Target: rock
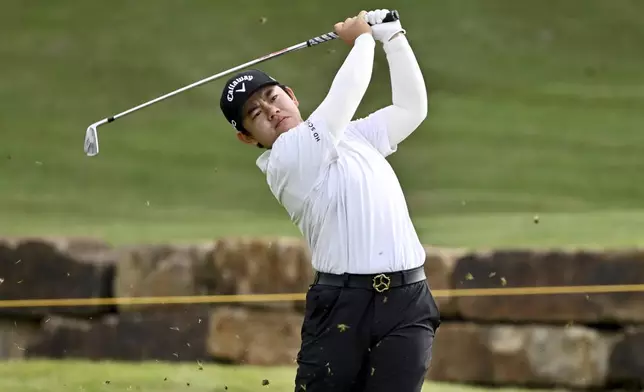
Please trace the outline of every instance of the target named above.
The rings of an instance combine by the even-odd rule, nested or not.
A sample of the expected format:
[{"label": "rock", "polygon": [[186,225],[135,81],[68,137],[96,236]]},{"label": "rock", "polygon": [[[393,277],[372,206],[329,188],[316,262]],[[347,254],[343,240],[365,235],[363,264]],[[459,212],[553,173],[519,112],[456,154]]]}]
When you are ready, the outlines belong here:
[{"label": "rock", "polygon": [[303,295],[308,289],[313,280],[313,272],[310,262],[310,254],[305,244],[300,239],[284,238],[224,238],[217,241],[215,248],[209,253],[207,262],[203,269],[199,271],[198,276],[201,283],[210,295],[284,294],[297,294],[294,300],[276,301],[249,302],[245,305],[256,307],[273,307],[287,309],[304,309]]},{"label": "rock", "polygon": [[[51,238],[13,238],[0,241],[0,297],[4,300],[85,299],[112,297],[111,281],[114,273],[114,260],[110,247],[106,244],[96,240],[80,238],[61,239]],[[50,314],[71,315],[81,317],[88,317],[113,312],[113,307],[100,305],[78,306],[45,306],[34,304],[37,306],[8,308],[0,306],[0,314],[34,318],[40,318]]]},{"label": "rock", "polygon": [[610,333],[602,333],[588,328],[575,326],[570,327],[478,325],[467,323],[444,323],[438,330],[434,346],[433,356],[428,378],[432,380],[465,383],[481,383],[489,385],[510,385],[551,388],[556,387],[583,388],[604,387],[608,379],[610,355],[619,335]]},{"label": "rock", "polygon": [[25,321],[0,320],[0,360],[12,360],[25,358],[27,348],[31,342],[38,338],[40,331],[40,327],[39,322]]},{"label": "rock", "polygon": [[102,360],[148,361],[152,360],[165,361],[204,361],[208,359],[206,344],[208,333],[208,310],[201,306],[184,306],[183,308],[164,312],[146,312],[142,313],[128,312],[118,316],[108,316],[98,321],[91,322],[60,318],[53,318],[43,326],[43,333],[40,339],[28,347],[27,354],[28,358],[55,358],[64,359],[68,358]]},{"label": "rock", "polygon": [[23,243],[34,243],[38,242],[54,244],[60,250],[76,256],[91,256],[97,253],[109,251],[113,249],[108,243],[96,238],[90,237],[82,237],[76,236],[72,237],[52,236],[44,236],[8,237],[0,237],[0,243],[13,249]]},{"label": "rock", "polygon": [[258,309],[238,307],[218,307],[212,311],[210,321],[210,334],[208,342],[208,350],[211,355],[218,360],[223,360],[238,364],[253,365],[293,365],[301,345],[301,326],[303,319],[302,315],[293,311],[273,309]]},{"label": "rock", "polygon": [[443,320],[458,317],[458,311],[454,297],[449,295],[439,295],[441,291],[449,290],[451,287],[451,278],[455,267],[459,258],[466,254],[465,250],[437,248],[428,246],[424,248],[426,252],[425,271],[430,288],[433,292]]},{"label": "rock", "polygon": [[[156,245],[139,246],[120,249],[114,284],[114,290],[115,296],[120,298],[143,297],[161,297],[194,296],[208,294],[197,282],[199,269],[205,261],[206,254],[211,250],[213,243],[192,246]],[[168,305],[158,304],[136,304],[124,303],[118,305],[121,312],[165,309]]]},{"label": "rock", "polygon": [[[640,284],[644,279],[644,251],[593,252],[589,251],[549,251],[507,250],[487,253],[472,253],[460,258],[452,274],[451,281],[452,288],[520,288],[564,286],[583,286]],[[644,322],[644,292],[634,292],[587,294],[581,288],[580,293],[565,294],[478,296],[460,297],[455,301],[458,312],[465,320],[560,323],[593,323],[624,324]]]},{"label": "rock", "polygon": [[610,356],[610,381],[613,385],[628,386],[640,386],[644,385],[644,349],[644,328],[640,327],[627,329],[623,336],[617,342]]}]

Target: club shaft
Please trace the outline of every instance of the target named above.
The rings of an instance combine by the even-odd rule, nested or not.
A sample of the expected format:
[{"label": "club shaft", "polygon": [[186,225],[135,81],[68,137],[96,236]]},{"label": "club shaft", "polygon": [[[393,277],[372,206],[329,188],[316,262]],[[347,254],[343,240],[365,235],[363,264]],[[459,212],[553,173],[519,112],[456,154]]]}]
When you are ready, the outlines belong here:
[{"label": "club shaft", "polygon": [[[277,57],[287,53],[333,40],[338,38],[337,34],[333,32],[329,32],[283,49],[266,55],[253,60],[196,82],[149,101],[127,110],[102,120],[94,125],[98,126],[106,123],[110,123],[120,118],[151,105],[159,102],[185,91],[202,85],[242,69],[265,61],[269,59]],[[398,20],[399,16],[397,11],[393,10],[384,18],[383,22]]]},{"label": "club shaft", "polygon": [[330,32],[300,43],[296,44],[275,52],[271,53],[235,67],[196,82],[144,103],[120,113],[106,119],[106,122],[112,122],[117,119],[125,116],[134,112],[188,90],[202,85],[242,69],[265,61],[282,55],[291,52],[335,39],[338,37],[335,33]]}]

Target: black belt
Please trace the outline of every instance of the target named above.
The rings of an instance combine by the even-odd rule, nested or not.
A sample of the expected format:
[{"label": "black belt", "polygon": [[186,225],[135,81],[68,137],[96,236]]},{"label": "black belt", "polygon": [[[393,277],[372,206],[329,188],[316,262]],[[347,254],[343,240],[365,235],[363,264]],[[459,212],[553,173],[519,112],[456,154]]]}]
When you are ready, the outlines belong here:
[{"label": "black belt", "polygon": [[370,274],[350,274],[346,273],[340,275],[321,272],[317,272],[313,284],[327,285],[339,287],[343,287],[369,289],[373,289],[379,292],[383,292],[393,288],[418,282],[426,279],[425,271],[423,266],[412,269],[390,273]]}]

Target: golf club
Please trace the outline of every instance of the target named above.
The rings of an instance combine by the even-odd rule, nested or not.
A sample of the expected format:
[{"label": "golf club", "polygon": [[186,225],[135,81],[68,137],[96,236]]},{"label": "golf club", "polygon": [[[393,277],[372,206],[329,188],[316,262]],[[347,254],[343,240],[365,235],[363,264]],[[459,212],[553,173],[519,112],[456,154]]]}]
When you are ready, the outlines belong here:
[{"label": "golf club", "polygon": [[[84,143],[84,150],[87,156],[96,156],[99,152],[98,134],[97,130],[99,126],[112,122],[120,118],[185,91],[204,84],[245,68],[284,54],[336,39],[339,36],[333,32],[329,32],[283,49],[266,55],[196,82],[154,99],[120,113],[94,123],[87,128]],[[387,14],[382,23],[394,21],[399,19],[399,15],[396,10],[392,10]]]}]

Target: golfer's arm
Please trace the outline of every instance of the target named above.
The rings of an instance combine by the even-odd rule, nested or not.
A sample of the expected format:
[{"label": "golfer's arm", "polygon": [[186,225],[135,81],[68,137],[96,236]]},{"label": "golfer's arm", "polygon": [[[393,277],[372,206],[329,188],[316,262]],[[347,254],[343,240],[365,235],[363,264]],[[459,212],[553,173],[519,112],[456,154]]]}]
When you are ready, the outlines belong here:
[{"label": "golfer's arm", "polygon": [[341,138],[343,132],[353,117],[368,87],[372,75],[375,45],[375,40],[371,34],[366,33],[361,35],[355,40],[354,45],[334,78],[330,89],[326,97],[315,111],[316,117],[322,118],[332,136],[336,141]]},{"label": "golfer's arm", "polygon": [[383,46],[389,66],[392,92],[392,105],[381,110],[385,113],[387,128],[390,145],[394,146],[406,139],[422,122],[426,118],[428,103],[425,82],[416,58],[409,43],[404,34],[399,34],[387,42]]}]

